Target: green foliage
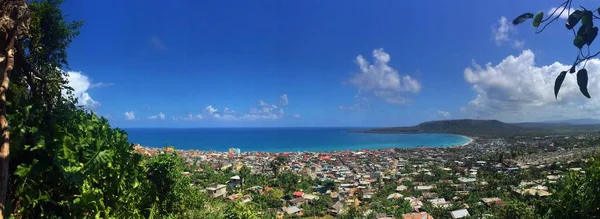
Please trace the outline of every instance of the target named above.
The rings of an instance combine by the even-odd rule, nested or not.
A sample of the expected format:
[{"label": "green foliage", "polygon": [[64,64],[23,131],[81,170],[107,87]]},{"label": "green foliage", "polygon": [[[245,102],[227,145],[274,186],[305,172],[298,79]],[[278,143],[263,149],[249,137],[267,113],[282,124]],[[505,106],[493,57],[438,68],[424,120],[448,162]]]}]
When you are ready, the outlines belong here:
[{"label": "green foliage", "polygon": [[[557,20],[564,13],[570,13],[564,26],[569,30],[572,30],[579,23],[581,23],[576,33],[574,31],[573,45],[579,50],[575,61],[568,72],[573,73],[580,63],[585,62],[578,73],[577,76],[578,85],[582,94],[587,98],[591,98],[587,90],[587,71],[583,71],[588,60],[595,57],[600,54],[600,51],[591,55],[589,46],[593,43],[598,34],[598,27],[594,26],[594,19],[600,19],[599,17],[594,16],[594,12],[581,7],[581,10],[576,10],[571,13],[570,12],[571,5],[573,0],[566,0],[550,14],[548,18],[543,19],[543,12],[538,13],[533,20],[533,26],[537,28],[543,23],[547,23],[540,30],[536,30],[536,34],[541,32],[551,23]],[[558,76],[555,82],[554,89],[556,98],[563,81],[566,74],[562,71]],[[532,17],[531,13],[526,13],[516,18],[513,22],[513,25],[517,25]],[[587,54],[584,54],[582,48],[587,45]],[[594,10],[600,14],[600,9]]]},{"label": "green foliage", "polygon": [[533,14],[531,13],[525,13],[521,15],[514,19],[512,23],[514,24],[512,25],[516,25],[524,22],[528,19],[531,18],[533,18]]},{"label": "green foliage", "polygon": [[554,86],[554,89],[555,99],[557,99],[557,96],[564,80],[566,76],[567,71],[562,71],[556,79]]},{"label": "green foliage", "polygon": [[157,210],[160,215],[167,215],[172,212],[180,212],[184,211],[184,206],[183,201],[189,190],[190,179],[182,174],[183,168],[183,160],[174,153],[166,153],[164,154],[160,154],[149,159],[147,166],[147,177],[150,183],[148,194],[149,197],[155,197],[154,201],[157,203]]},{"label": "green foliage", "polygon": [[582,94],[588,98],[590,98],[590,96],[587,90],[588,78],[588,74],[586,69],[580,69],[577,73],[577,83]]},{"label": "green foliage", "polygon": [[592,160],[584,167],[584,173],[572,172],[566,177],[560,180],[553,194],[548,201],[539,204],[538,208],[541,214],[545,214],[550,218],[597,218],[600,213],[599,205],[600,207],[600,154],[590,159]]},{"label": "green foliage", "polygon": [[249,205],[237,202],[231,202],[231,203],[227,209],[224,216],[225,219],[258,219],[259,217],[254,209]]},{"label": "green foliage", "polygon": [[533,21],[533,26],[537,28],[537,26],[538,28],[543,18],[544,14],[543,12],[539,12],[535,17]]},{"label": "green foliage", "polygon": [[[534,219],[539,218],[539,216],[535,214],[535,213],[532,207],[523,202],[517,201],[510,201],[506,203],[504,207],[500,208],[496,208],[496,210],[494,213],[495,218],[511,218],[530,219]],[[570,217],[565,217],[568,218]]]}]

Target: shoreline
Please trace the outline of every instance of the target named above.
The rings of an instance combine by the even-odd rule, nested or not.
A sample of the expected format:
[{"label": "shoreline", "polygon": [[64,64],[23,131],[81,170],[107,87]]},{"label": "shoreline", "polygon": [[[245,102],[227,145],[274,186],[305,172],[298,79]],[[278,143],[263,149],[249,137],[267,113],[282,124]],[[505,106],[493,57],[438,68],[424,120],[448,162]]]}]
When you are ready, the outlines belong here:
[{"label": "shoreline", "polygon": [[[341,149],[343,150],[316,150],[294,151],[244,151],[240,154],[248,154],[252,153],[265,154],[273,154],[296,153],[330,153],[353,152],[378,151],[400,149],[404,150],[419,149],[427,149],[448,148],[452,148],[463,147],[472,144],[476,140],[468,136],[453,134],[446,134],[451,135],[459,136],[468,140],[464,143],[460,144],[443,145],[433,146],[422,145],[418,145],[407,147],[403,147],[398,145],[389,147],[371,148]],[[172,146],[157,147],[151,146],[144,146],[138,143],[134,143],[133,146],[143,148],[147,150],[164,150],[168,147],[174,147],[173,149],[177,151],[190,151],[204,153],[228,153],[228,150],[221,151],[217,150],[190,149],[177,149],[176,147]],[[236,148],[235,146],[230,148]]]}]

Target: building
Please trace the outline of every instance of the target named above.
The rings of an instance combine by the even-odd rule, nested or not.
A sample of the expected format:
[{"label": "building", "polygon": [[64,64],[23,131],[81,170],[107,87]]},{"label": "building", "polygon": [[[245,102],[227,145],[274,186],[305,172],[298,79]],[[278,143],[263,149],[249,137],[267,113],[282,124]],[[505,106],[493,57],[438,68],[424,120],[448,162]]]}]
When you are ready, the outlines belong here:
[{"label": "building", "polygon": [[453,211],[450,213],[452,218],[455,219],[467,217],[471,216],[470,215],[467,209],[459,209],[461,210],[457,210]]},{"label": "building", "polygon": [[210,196],[214,198],[221,197],[225,197],[227,193],[226,189],[226,185],[220,184],[216,185],[212,185],[207,188],[206,189],[206,190],[209,195]]},{"label": "building", "polygon": [[433,219],[433,216],[432,216],[426,212],[420,212],[418,213],[413,213],[403,214],[402,217],[404,219]]}]

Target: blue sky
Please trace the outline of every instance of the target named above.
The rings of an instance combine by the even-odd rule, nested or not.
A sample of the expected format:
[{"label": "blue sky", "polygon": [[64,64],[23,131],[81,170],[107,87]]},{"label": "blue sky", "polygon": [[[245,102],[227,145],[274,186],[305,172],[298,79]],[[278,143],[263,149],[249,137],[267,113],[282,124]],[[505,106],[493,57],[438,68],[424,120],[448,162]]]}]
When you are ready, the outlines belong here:
[{"label": "blue sky", "polygon": [[[585,99],[578,92],[574,77],[568,77],[558,100],[554,100],[552,85],[557,74],[571,62],[577,52],[571,43],[572,37],[560,19],[537,36],[530,22],[516,27],[509,25],[513,18],[524,12],[547,11],[560,4],[546,1],[391,1],[215,1],[94,1],[68,0],[62,6],[69,19],[83,19],[85,24],[69,48],[70,80],[81,103],[98,114],[109,118],[113,125],[120,127],[343,126],[398,126],[448,118],[491,118],[506,121],[535,121],[564,118],[596,118],[600,102]],[[588,65],[591,85],[595,83],[596,68],[600,71],[600,61],[592,60]],[[600,91],[600,87],[594,85],[589,88],[592,96]],[[591,1],[582,0],[580,4],[585,5]]]}]

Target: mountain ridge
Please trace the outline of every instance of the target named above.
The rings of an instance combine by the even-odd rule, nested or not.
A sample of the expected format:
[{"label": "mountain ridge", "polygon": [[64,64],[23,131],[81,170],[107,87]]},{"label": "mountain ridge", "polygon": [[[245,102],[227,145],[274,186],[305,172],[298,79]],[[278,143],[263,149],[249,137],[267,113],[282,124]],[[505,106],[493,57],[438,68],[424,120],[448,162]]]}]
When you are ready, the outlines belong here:
[{"label": "mountain ridge", "polygon": [[507,123],[497,120],[460,119],[454,120],[439,120],[423,122],[414,126],[381,128],[358,130],[354,130],[351,132],[368,133],[391,134],[405,134],[428,133],[437,133],[456,134],[470,136],[478,136],[482,137],[491,136],[507,136],[530,135],[541,135],[564,134],[582,133],[587,132],[600,131],[600,124],[582,124],[560,123]]}]

